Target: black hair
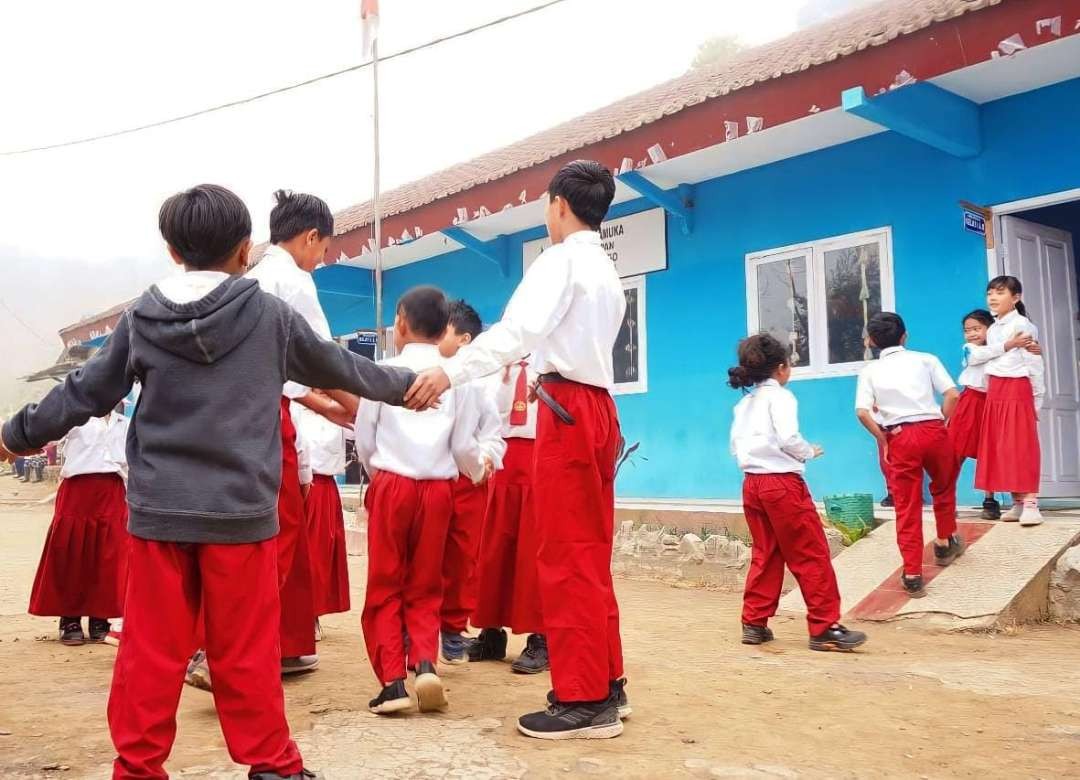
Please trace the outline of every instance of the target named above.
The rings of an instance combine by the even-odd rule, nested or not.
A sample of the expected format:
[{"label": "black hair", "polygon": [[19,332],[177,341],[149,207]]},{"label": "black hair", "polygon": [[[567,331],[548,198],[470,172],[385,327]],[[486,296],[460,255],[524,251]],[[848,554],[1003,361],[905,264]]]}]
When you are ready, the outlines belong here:
[{"label": "black hair", "polygon": [[276,204],[270,213],[270,242],[276,244],[290,240],[299,234],[315,228],[321,238],[332,236],[334,229],[334,217],[328,205],[320,198],[314,195],[289,191],[281,189],[274,193]]},{"label": "black hair", "polygon": [[549,200],[553,200],[558,196],[565,200],[576,217],[594,230],[598,230],[607,213],[615,194],[616,187],[612,172],[598,162],[586,160],[577,160],[566,165],[557,172],[550,182],[548,189]]},{"label": "black hair", "polygon": [[164,239],[189,267],[200,270],[212,269],[221,266],[244,240],[250,238],[252,227],[250,213],[241,199],[231,191],[218,185],[203,184],[169,197],[159,209],[159,229]]},{"label": "black hair", "polygon": [[446,330],[449,321],[450,305],[443,291],[434,286],[418,286],[407,291],[398,301],[397,312],[406,322],[411,330],[423,338],[436,339],[442,336]]},{"label": "black hair", "polygon": [[483,327],[481,318],[475,309],[462,299],[450,302],[449,307],[449,325],[452,325],[457,333],[470,335],[474,340],[482,331]]},{"label": "black hair", "polygon": [[867,332],[874,346],[882,350],[900,345],[903,338],[907,331],[904,321],[898,314],[891,312],[880,312],[871,316],[866,326]]},{"label": "black hair", "polygon": [[[1003,289],[1015,295],[1022,295],[1023,289],[1021,282],[1016,276],[1003,275],[991,279],[986,288],[988,293],[992,289],[1002,290]],[[1016,310],[1023,316],[1027,317],[1027,310],[1022,300],[1018,300],[1015,305]]]},{"label": "black hair", "polygon": [[790,362],[790,352],[775,338],[768,334],[757,334],[744,339],[739,343],[737,351],[739,365],[728,369],[728,385],[737,389],[751,387],[772,377],[777,368]]},{"label": "black hair", "polygon": [[994,324],[994,317],[990,312],[984,309],[976,309],[962,316],[961,322],[962,326],[967,320],[972,319],[988,327]]}]

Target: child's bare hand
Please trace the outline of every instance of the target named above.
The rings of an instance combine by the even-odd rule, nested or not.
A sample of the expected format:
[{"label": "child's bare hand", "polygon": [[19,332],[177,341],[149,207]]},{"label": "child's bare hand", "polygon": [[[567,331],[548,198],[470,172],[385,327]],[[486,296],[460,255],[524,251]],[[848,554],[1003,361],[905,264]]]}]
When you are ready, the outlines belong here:
[{"label": "child's bare hand", "polygon": [[1023,349],[1027,349],[1035,342],[1032,336],[1026,333],[1020,333],[1005,342],[1004,347],[1006,351],[1018,348]]},{"label": "child's bare hand", "polygon": [[1036,355],[1041,355],[1042,351],[1041,344],[1036,341],[1032,341],[1025,349],[1030,353]]},{"label": "child's bare hand", "polygon": [[822,457],[824,454],[824,449],[819,445],[812,445],[813,458],[816,459]]}]

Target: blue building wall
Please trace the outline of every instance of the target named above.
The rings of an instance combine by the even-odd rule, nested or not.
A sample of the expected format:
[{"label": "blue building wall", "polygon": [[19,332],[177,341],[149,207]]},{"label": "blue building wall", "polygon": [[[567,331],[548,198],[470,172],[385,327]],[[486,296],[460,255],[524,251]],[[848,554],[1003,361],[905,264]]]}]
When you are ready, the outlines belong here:
[{"label": "blue building wall", "polygon": [[[1080,187],[1080,146],[1074,140],[1080,121],[1080,79],[983,106],[984,153],[974,160],[959,160],[889,132],[697,185],[695,233],[685,237],[672,221],[668,225],[669,269],[648,276],[646,295],[649,393],[617,398],[626,439],[641,442],[640,457],[621,471],[617,492],[623,497],[735,498],[742,478],[727,452],[731,408],[740,396],[723,384],[738,340],[746,335],[745,254],[883,226],[892,227],[895,306],[908,322],[911,348],[934,352],[956,376],[962,338],[959,316],[983,302],[987,268],[983,238],[964,231],[959,200],[993,204]],[[815,495],[853,491],[884,492],[874,444],[853,414],[854,376],[792,382],[805,437],[824,446],[827,457],[810,465],[807,478]],[[511,237],[512,278],[506,280],[488,261],[463,250],[386,273],[387,312],[403,291],[416,284],[436,284],[476,305],[486,322],[496,319],[520,277],[521,243],[542,234],[536,230]],[[974,502],[970,465],[961,479],[961,501]],[[641,201],[618,208],[623,213],[649,207]]]}]

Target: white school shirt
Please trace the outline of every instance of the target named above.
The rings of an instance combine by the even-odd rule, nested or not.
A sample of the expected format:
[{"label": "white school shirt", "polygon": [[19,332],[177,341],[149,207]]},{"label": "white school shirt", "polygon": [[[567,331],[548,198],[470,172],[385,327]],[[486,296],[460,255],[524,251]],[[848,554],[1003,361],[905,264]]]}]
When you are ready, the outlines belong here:
[{"label": "white school shirt", "polygon": [[482,468],[474,473],[461,472],[465,476],[469,476],[476,484],[483,476],[482,466],[484,459],[489,459],[496,471],[501,470],[507,446],[502,434],[502,421],[496,403],[495,394],[488,378],[471,382],[470,402],[476,407],[471,416],[477,420],[472,443],[474,454],[470,456],[469,463],[478,462]]},{"label": "white school shirt", "polygon": [[200,300],[229,278],[229,274],[217,271],[187,271],[181,274],[169,276],[155,285],[161,294],[175,304],[186,304]]},{"label": "white school shirt", "polygon": [[1030,334],[1036,341],[1040,338],[1038,328],[1029,320],[1014,309],[1007,314],[996,319],[987,331],[987,347],[993,355],[986,363],[986,375],[1007,378],[1028,377],[1032,386],[1036,409],[1041,408],[1045,393],[1045,366],[1041,356],[1032,354],[1025,349],[1017,348],[1007,351],[1003,350],[1005,342],[1022,333]]},{"label": "white school shirt", "polygon": [[524,425],[512,426],[510,422],[518,378],[521,372],[525,371],[527,387],[531,387],[536,382],[538,375],[533,368],[531,363],[527,362],[525,367],[520,366],[518,361],[485,380],[493,390],[495,401],[501,424],[501,434],[503,438],[536,439],[537,401],[526,396],[526,421]]},{"label": "white school shirt", "polygon": [[507,305],[503,318],[462,349],[444,367],[454,386],[500,371],[505,366],[540,348],[544,356],[536,368],[539,373],[557,372],[569,380],[610,390],[614,387],[613,348],[622,324],[626,303],[621,283],[613,262],[602,248],[599,233],[592,231],[578,231],[546,250],[530,267]]},{"label": "white school shirt", "polygon": [[902,345],[881,350],[879,358],[865,366],[860,373],[856,391],[855,408],[876,412],[880,426],[889,427],[906,423],[944,419],[936,396],[956,387],[939,359],[931,354],[907,350]]},{"label": "white school shirt", "polygon": [[[466,384],[452,389],[442,396],[440,407],[416,412],[363,399],[360,403],[354,430],[357,456],[368,472],[385,471],[416,480],[442,480],[456,479],[460,472],[475,477],[484,469],[474,441],[478,425],[478,404],[471,398],[476,386]],[[435,344],[407,344],[399,355],[381,362],[387,365],[407,367],[416,372],[446,364]]]},{"label": "white school shirt", "polygon": [[105,418],[92,418],[85,424],[70,430],[62,446],[63,463],[60,474],[63,479],[86,474],[118,474],[126,480],[127,476],[126,443],[129,419],[113,411]]},{"label": "white school shirt", "polygon": [[804,473],[806,462],[814,457],[813,447],[803,439],[799,431],[796,397],[772,378],[753,387],[735,407],[729,446],[742,471],[755,474]]},{"label": "white school shirt", "polygon": [[986,373],[986,362],[991,358],[993,353],[985,346],[965,343],[963,349],[964,354],[963,367],[957,381],[960,386],[986,392],[988,383]]},{"label": "white school shirt", "polygon": [[[315,333],[325,340],[332,340],[329,324],[318,299],[316,287],[312,275],[300,269],[287,251],[276,245],[271,245],[266,250],[258,264],[247,273],[248,277],[258,281],[262,290],[273,295],[289,305],[308,323]],[[290,380],[284,384],[283,394],[290,399],[304,397],[311,389]]]},{"label": "white school shirt", "polygon": [[346,431],[341,427],[299,404],[293,403],[291,407],[292,418],[299,435],[302,431],[308,456],[308,460],[311,471],[314,475],[333,476],[345,473],[346,463],[345,449]]}]

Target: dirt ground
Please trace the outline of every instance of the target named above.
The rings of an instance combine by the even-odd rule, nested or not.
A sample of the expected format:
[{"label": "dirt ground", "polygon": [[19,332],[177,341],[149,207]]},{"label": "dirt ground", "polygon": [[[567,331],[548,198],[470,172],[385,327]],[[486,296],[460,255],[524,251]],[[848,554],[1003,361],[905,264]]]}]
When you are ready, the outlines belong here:
[{"label": "dirt ground", "polygon": [[[442,715],[379,719],[364,708],[375,687],[361,639],[358,615],[362,600],[363,558],[352,558],[354,612],[325,619],[326,638],[319,646],[321,669],[285,685],[290,720],[308,765],[332,778],[387,777],[541,778],[586,775],[632,778],[701,777],[901,777],[1060,778],[1080,775],[1080,628],[1045,625],[1027,628],[1012,635],[941,635],[910,623],[860,626],[872,635],[866,650],[854,656],[808,652],[802,623],[789,618],[776,621],[777,641],[763,650],[738,644],[738,594],[679,589],[653,582],[618,581],[630,698],[634,711],[621,738],[605,741],[537,742],[517,735],[515,715],[542,706],[548,676],[519,677],[499,663],[445,668],[452,710]],[[52,506],[26,503],[48,493],[40,486],[24,486],[0,476],[0,777],[107,777],[112,752],[104,717],[114,649],[107,646],[63,647],[56,641],[54,621],[27,616],[24,610]],[[177,777],[244,777],[227,756],[209,695],[187,688],[182,699],[179,737],[168,768]]]}]

